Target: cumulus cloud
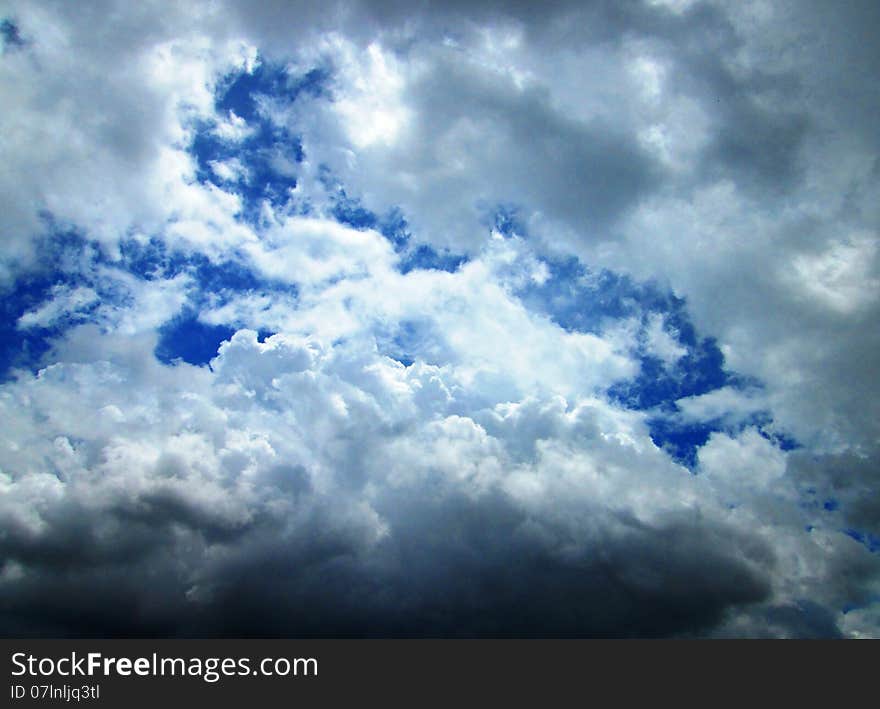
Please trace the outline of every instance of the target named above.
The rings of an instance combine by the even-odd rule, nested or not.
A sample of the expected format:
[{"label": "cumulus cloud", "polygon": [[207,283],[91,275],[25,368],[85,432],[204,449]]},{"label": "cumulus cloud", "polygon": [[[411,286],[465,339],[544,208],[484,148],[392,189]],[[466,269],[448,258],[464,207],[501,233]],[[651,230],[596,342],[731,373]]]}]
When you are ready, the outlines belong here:
[{"label": "cumulus cloud", "polygon": [[259,6],[231,1],[180,7],[13,3],[6,12],[0,65],[5,166],[0,178],[0,286],[4,291],[0,453],[0,629],[7,635],[586,636],[876,636],[880,587],[877,400],[878,305],[876,51],[846,38],[867,26],[875,10],[858,2],[836,14],[816,5],[708,2],[442,3],[348,2]]},{"label": "cumulus cloud", "polygon": [[[128,566],[134,573],[118,606],[145,604],[144,612],[119,626],[122,633],[165,632],[166,624],[180,623],[179,632],[326,633],[630,635],[698,631],[717,621],[730,606],[763,599],[769,592],[773,555],[767,543],[731,523],[688,473],[671,462],[650,442],[640,416],[615,410],[599,400],[532,399],[516,404],[486,402],[477,412],[455,371],[427,365],[404,366],[378,354],[345,347],[332,348],[278,334],[259,342],[254,331],[242,330],[222,346],[209,371],[182,364],[168,368],[118,342],[101,345],[108,360],[88,363],[83,341],[96,335],[75,330],[62,349],[69,358],[7,388],[3,415],[15,424],[5,433],[4,499],[5,606],[38,624],[50,601],[31,590],[51,581],[90,622],[107,599],[85,596],[83,589],[108,582]],[[149,575],[163,579],[163,599],[137,583]],[[74,624],[69,631],[89,634],[96,629]],[[253,615],[266,602],[273,612]],[[27,416],[14,414],[25,400]]]}]

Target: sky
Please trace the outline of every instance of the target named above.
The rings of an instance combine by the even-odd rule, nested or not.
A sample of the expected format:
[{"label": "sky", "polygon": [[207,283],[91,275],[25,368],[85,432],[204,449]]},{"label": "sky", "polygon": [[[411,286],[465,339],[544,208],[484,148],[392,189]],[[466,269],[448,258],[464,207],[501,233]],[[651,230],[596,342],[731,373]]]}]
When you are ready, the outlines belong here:
[{"label": "sky", "polygon": [[880,81],[880,5],[872,1],[591,0],[547,2],[165,2],[1,0],[0,21],[0,633],[6,636],[133,637],[880,637],[880,286]]}]

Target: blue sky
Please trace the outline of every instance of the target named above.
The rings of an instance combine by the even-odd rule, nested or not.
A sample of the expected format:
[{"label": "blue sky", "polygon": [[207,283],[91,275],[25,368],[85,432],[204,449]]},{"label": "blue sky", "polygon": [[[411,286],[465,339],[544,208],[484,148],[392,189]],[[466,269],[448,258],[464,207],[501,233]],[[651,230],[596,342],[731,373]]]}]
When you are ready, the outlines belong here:
[{"label": "blue sky", "polygon": [[876,52],[849,40],[877,15],[870,3],[853,3],[832,18],[822,6],[658,0],[620,4],[552,2],[542,13],[488,2],[457,9],[430,2],[414,13],[373,1],[258,9],[232,1],[137,9],[96,2],[85,9],[47,3],[11,3],[0,24],[3,151],[0,350],[0,516],[3,525],[0,626],[7,635],[106,635],[872,637],[880,633],[880,506],[877,501],[880,262],[877,245]]}]

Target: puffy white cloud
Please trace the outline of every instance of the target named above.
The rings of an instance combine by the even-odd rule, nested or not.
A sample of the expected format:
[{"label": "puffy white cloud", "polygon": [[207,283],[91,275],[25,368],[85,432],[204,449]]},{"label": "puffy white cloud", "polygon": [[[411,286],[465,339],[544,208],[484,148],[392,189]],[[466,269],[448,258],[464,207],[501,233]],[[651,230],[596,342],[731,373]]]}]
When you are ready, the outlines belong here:
[{"label": "puffy white cloud", "polygon": [[[3,487],[4,549],[19,571],[2,586],[6,600],[25,615],[42,607],[19,592],[58,574],[65,563],[77,562],[65,584],[96,583],[124,563],[134,575],[158,574],[170,594],[144,622],[157,624],[182,612],[213,614],[217,596],[235,592],[242,606],[277,595],[303,598],[330,626],[344,621],[344,590],[323,590],[323,601],[314,594],[315,574],[364,586],[386,585],[376,609],[406,632],[420,632],[418,622],[434,606],[461,614],[461,626],[432,625],[436,633],[478,632],[464,599],[485,584],[512,582],[520,571],[509,565],[518,553],[543,570],[537,588],[511,586],[508,593],[529,609],[514,627],[538,633],[564,582],[593,595],[610,586],[629,590],[647,606],[611,608],[615,623],[584,617],[568,629],[553,618],[554,632],[614,634],[641,632],[634,620],[650,606],[701,606],[678,627],[657,616],[643,632],[695,631],[717,619],[726,605],[766,595],[769,563],[756,540],[754,552],[724,545],[716,535],[727,525],[717,506],[687,471],[675,465],[651,443],[641,416],[614,409],[601,400],[530,399],[516,405],[478,396],[461,385],[457,369],[415,365],[405,368],[380,354],[342,345],[333,348],[279,334],[260,342],[254,332],[242,330],[222,345],[210,371],[180,364],[170,368],[125,347],[131,336],[100,342],[103,362],[86,356],[82,345],[95,346],[95,332],[73,331],[56,364],[5,388]],[[699,574],[700,557],[687,561],[707,534],[715,540],[699,553],[727,568],[737,581],[679,597],[663,584],[683,564],[686,575]],[[234,568],[265,565],[281,572],[265,593],[239,581]],[[507,610],[490,597],[478,602],[491,632],[506,632]],[[302,613],[281,616],[278,631],[291,632],[305,622]],[[414,554],[423,554],[424,574],[401,578]],[[217,632],[215,620],[194,622],[198,632]],[[615,570],[609,574],[594,556],[604,555]],[[459,575],[467,568],[484,580],[467,580]],[[249,632],[264,632],[269,628],[257,619]],[[672,554],[673,568],[659,560]]]}]

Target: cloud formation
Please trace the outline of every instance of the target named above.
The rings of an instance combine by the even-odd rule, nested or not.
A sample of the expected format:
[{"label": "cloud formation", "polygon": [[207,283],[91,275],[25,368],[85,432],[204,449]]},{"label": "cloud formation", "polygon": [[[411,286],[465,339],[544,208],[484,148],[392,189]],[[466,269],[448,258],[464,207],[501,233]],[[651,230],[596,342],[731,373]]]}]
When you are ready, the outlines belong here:
[{"label": "cloud formation", "polygon": [[7,635],[136,636],[875,636],[880,634],[880,505],[878,501],[880,266],[877,244],[877,51],[847,38],[869,26],[874,6],[855,2],[833,15],[822,5],[719,2],[425,3],[250,4],[231,1],[211,4],[13,3],[4,11],[0,60],[5,167],[0,176],[0,287],[3,291],[0,478],[0,631]]}]

